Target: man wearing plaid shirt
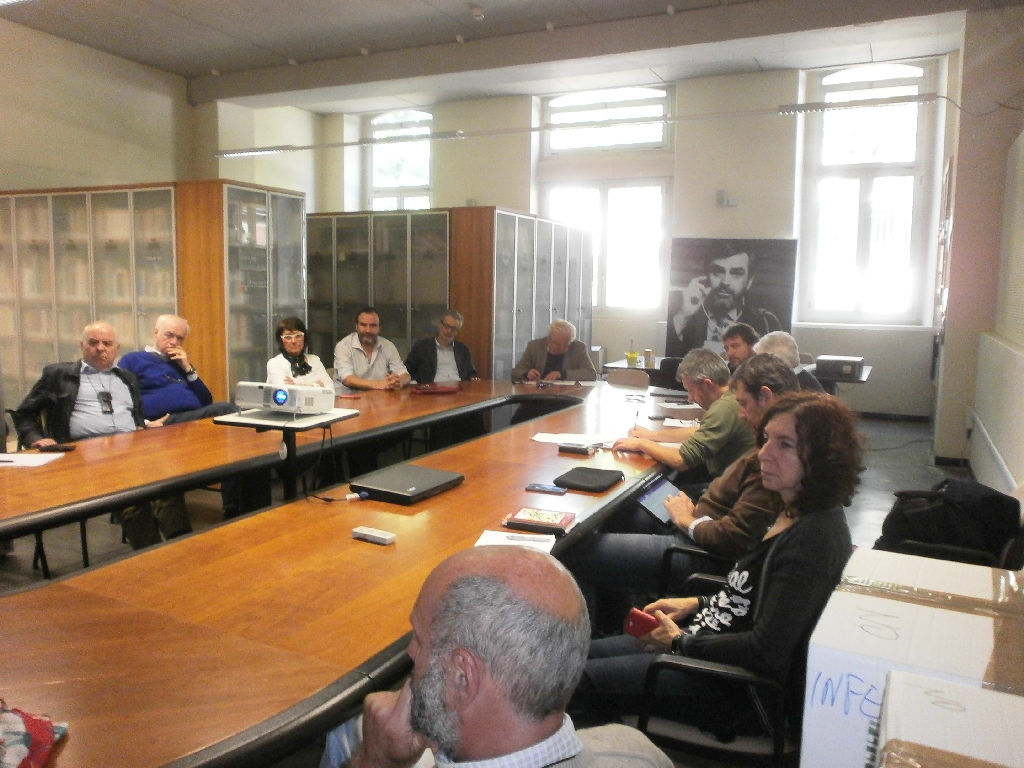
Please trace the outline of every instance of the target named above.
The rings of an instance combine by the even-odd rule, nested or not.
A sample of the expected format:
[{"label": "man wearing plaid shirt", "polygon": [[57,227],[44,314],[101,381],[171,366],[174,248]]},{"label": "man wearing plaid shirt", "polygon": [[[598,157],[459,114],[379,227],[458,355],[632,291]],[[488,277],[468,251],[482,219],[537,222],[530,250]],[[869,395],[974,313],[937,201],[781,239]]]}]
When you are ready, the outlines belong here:
[{"label": "man wearing plaid shirt", "polygon": [[478,547],[457,553],[440,564],[425,581],[411,615],[413,638],[407,650],[415,664],[411,680],[398,692],[371,694],[364,702],[363,741],[349,763],[352,768],[409,768],[430,748],[437,763],[476,768],[540,768],[556,764],[565,768],[590,767],[671,768],[672,762],[640,732],[618,724],[576,732],[564,709],[579,679],[589,649],[589,622],[583,598],[570,574],[548,554],[519,547]]}]

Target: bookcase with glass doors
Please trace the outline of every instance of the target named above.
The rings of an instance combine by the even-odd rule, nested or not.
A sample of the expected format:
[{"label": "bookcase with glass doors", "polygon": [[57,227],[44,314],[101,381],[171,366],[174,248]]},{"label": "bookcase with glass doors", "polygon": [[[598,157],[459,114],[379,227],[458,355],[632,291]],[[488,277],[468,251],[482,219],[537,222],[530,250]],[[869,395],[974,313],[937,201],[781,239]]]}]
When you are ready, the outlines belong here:
[{"label": "bookcase with glass doors", "polygon": [[176,312],[174,186],[166,185],[25,191],[0,194],[0,350],[3,405],[15,408],[49,363],[80,358],[81,330],[93,320],[106,320],[117,330],[123,353],[145,346],[157,315]]},{"label": "bookcase with glass doors", "polygon": [[448,304],[448,211],[421,210],[417,211],[310,214],[307,218],[307,233],[310,348],[329,367],[333,366],[333,350],[339,340],[354,331],[356,314],[361,307],[372,305],[379,312],[382,336],[393,342],[404,358],[415,340],[436,333],[434,319]]}]

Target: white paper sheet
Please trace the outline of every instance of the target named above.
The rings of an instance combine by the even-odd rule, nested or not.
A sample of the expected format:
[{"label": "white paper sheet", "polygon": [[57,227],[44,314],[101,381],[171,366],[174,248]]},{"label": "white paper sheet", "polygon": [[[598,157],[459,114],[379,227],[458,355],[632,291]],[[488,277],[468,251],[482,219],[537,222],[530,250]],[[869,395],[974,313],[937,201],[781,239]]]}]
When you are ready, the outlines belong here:
[{"label": "white paper sheet", "polygon": [[10,453],[0,455],[0,468],[5,467],[36,467],[44,465],[57,459],[62,458],[63,453]]},{"label": "white paper sheet", "polygon": [[556,540],[555,535],[485,530],[473,546],[491,546],[495,545],[504,546],[523,546],[545,552],[549,554]]}]

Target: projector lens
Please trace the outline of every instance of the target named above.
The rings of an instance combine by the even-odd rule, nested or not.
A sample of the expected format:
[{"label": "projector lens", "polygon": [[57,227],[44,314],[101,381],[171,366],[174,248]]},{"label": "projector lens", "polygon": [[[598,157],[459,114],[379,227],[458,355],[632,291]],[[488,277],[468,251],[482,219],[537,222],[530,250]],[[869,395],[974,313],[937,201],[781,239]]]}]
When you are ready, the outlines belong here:
[{"label": "projector lens", "polygon": [[278,389],[273,392],[273,400],[277,405],[282,406],[288,402],[289,397],[287,391],[283,389]]}]

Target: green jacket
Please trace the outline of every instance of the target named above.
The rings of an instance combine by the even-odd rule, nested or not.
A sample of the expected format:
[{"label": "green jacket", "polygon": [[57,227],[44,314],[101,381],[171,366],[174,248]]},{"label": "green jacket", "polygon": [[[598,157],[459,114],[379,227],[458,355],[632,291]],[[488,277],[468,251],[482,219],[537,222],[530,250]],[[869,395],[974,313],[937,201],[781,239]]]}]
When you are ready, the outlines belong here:
[{"label": "green jacket", "polygon": [[680,455],[690,469],[706,464],[709,473],[714,477],[721,475],[723,471],[755,445],[754,435],[751,429],[739,416],[739,406],[732,391],[727,391],[724,395],[712,404],[707,410],[696,433],[680,446]]}]

